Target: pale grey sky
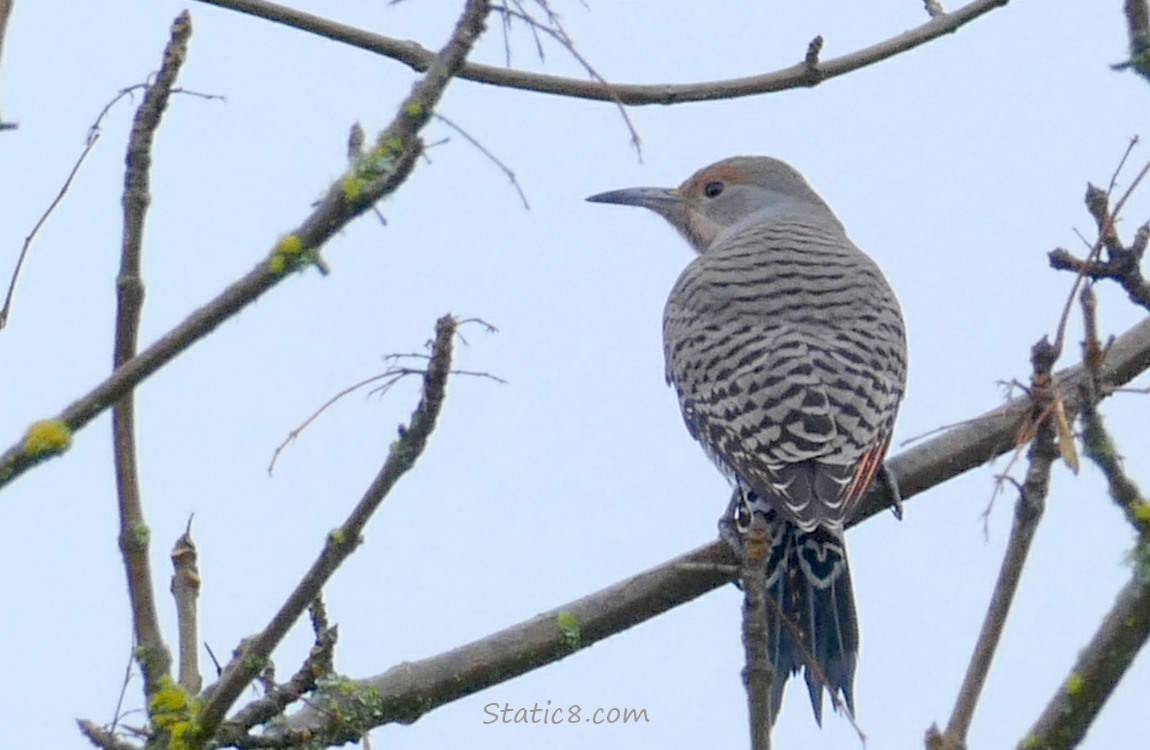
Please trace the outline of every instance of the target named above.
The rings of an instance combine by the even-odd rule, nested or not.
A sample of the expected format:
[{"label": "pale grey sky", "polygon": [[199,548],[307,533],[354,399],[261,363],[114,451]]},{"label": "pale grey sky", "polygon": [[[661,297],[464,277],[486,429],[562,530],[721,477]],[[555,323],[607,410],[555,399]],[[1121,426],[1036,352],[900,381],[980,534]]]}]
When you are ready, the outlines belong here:
[{"label": "pale grey sky", "polygon": [[[644,142],[641,164],[613,106],[454,82],[441,109],[515,170],[532,205],[530,212],[487,158],[440,124],[427,137],[450,137],[382,209],[389,225],[365,216],[325,248],[333,274],[293,277],[143,385],[138,394],[141,469],[161,593],[167,589],[167,552],[193,512],[203,580],[201,636],[222,656],[265,622],[370,480],[416,395],[414,382],[338,405],[283,455],[272,479],[264,471],[275,445],[331,393],[384,367],[383,354],[419,350],[444,311],[491,321],[497,336],[470,329],[457,363],[510,381],[456,378],[428,452],[369,526],[365,543],[326,592],[331,617],[340,623],[339,669],[360,677],[452,648],[579,597],[713,539],[727,485],[686,433],[663,375],[660,330],[663,301],[690,251],[655,215],[583,203],[591,193],[633,185],[675,185],[698,167],[732,154],[773,154],[800,169],[884,270],[901,299],[911,338],[910,384],[894,443],[985,411],[1001,400],[1000,380],[1027,378],[1029,346],[1054,328],[1072,279],[1047,269],[1045,252],[1092,231],[1081,201],[1087,180],[1104,185],[1150,109],[1146,82],[1107,68],[1127,54],[1121,3],[1017,0],[946,39],[816,88],[726,102],[629,110]],[[372,134],[388,122],[415,75],[390,60],[216,8],[185,2],[23,2],[17,2],[4,52],[0,108],[21,129],[0,134],[0,266],[6,276],[24,237],[59,188],[103,103],[156,68],[172,17],[189,6],[196,26],[181,86],[227,97],[226,103],[177,95],[158,134],[144,265],[147,288],[141,343],[148,344],[256,263],[343,169],[347,128],[357,119]],[[33,470],[0,493],[0,642],[7,644],[0,747],[86,748],[71,719],[110,720],[131,644],[117,534],[108,417],[78,434],[69,455]],[[729,586],[565,660],[433,712],[412,726],[376,731],[379,746],[530,748],[746,746],[738,592]],[[982,528],[1000,461],[913,499],[901,524],[885,514],[848,535],[863,640],[856,684],[858,719],[873,748],[918,747],[929,724],[945,723],[982,619],[1012,519],[1014,492],[1002,494]],[[9,326],[0,335],[0,428],[6,445],[101,380],[110,368],[124,147],[134,104],[120,104],[106,120],[101,141],[32,251]],[[825,57],[839,56],[924,22],[921,2],[590,2],[555,2],[581,52],[614,82],[677,83],[747,75],[796,63],[815,33],[826,37]],[[1131,572],[1124,558],[1133,538],[1091,465],[1076,478],[1058,465],[1046,514],[971,735],[971,747],[1013,747],[1036,718]],[[450,33],[460,2],[296,2],[297,7],[436,49]],[[1142,655],[1083,745],[1094,749],[1150,745],[1145,709],[1150,666]],[[484,704],[530,705],[646,708],[651,723],[635,726],[486,726]],[[800,682],[791,684],[775,733],[778,748],[858,748],[852,727],[831,712],[817,729]],[[1136,477],[1150,483],[1145,395],[1117,395],[1103,409]],[[577,77],[580,68],[558,47],[540,64],[522,28],[511,37],[514,65]],[[1118,333],[1142,317],[1117,288],[1100,287],[1103,332]],[[281,676],[292,672],[310,642],[302,625],[275,657]],[[1150,194],[1137,194],[1126,208],[1125,235],[1150,216]],[[493,28],[472,59],[502,64],[503,35]],[[165,632],[174,637],[173,609],[163,596]],[[1140,146],[1122,185],[1150,154]],[[138,677],[126,700],[139,708]]]}]

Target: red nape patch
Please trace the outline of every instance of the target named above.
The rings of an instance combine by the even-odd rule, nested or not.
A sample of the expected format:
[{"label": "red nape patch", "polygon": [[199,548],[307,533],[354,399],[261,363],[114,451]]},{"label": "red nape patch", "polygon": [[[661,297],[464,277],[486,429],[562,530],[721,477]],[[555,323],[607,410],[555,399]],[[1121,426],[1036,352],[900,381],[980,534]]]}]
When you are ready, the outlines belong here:
[{"label": "red nape patch", "polygon": [[720,163],[702,170],[691,177],[680,187],[680,192],[686,197],[695,197],[703,195],[703,189],[709,182],[718,181],[728,184],[737,184],[749,182],[746,170],[728,163]]}]

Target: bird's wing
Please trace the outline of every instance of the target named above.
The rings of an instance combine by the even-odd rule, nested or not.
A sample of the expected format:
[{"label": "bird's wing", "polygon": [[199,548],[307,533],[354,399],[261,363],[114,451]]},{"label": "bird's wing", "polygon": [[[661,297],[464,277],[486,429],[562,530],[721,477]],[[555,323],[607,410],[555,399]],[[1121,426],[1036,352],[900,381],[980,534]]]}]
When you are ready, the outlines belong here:
[{"label": "bird's wing", "polygon": [[816,297],[796,303],[797,293],[788,289],[787,268],[768,279],[755,279],[753,264],[733,275],[705,265],[714,261],[705,254],[688,267],[670,297],[663,322],[668,382],[675,386],[688,429],[721,468],[740,479],[765,499],[774,499],[784,513],[806,531],[820,525],[838,528],[881,464],[901,389],[901,374],[868,361],[873,344],[865,334],[825,317]]}]

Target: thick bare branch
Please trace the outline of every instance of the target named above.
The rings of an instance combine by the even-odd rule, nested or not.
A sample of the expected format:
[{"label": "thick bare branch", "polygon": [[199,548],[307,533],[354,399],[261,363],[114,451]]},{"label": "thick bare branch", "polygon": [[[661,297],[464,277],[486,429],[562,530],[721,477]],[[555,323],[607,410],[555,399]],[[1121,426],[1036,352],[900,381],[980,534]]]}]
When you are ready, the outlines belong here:
[{"label": "thick bare branch", "polygon": [[[528,72],[468,62],[459,73],[460,78],[486,84],[556,95],[632,105],[669,104],[737,98],[815,85],[825,80],[846,74],[910,50],[957,30],[988,12],[1007,4],[1010,0],[975,0],[953,12],[934,16],[927,23],[861,50],[812,65],[805,59],[792,66],[769,73],[741,78],[690,84],[658,84],[652,85],[610,84]],[[206,3],[239,11],[380,54],[405,64],[417,71],[427,70],[435,54],[414,42],[386,37],[262,0],[199,0]]]},{"label": "thick bare branch", "polygon": [[[330,744],[359,737],[362,731],[389,722],[411,723],[432,709],[567,656],[729,582],[736,561],[725,542],[716,542],[583,598],[436,657],[399,665],[380,675],[341,686],[340,694],[325,694],[325,700],[339,701],[340,711],[330,712],[308,706],[287,720],[281,731],[306,730]],[[370,716],[356,715],[357,696],[374,695],[378,710]]]}]

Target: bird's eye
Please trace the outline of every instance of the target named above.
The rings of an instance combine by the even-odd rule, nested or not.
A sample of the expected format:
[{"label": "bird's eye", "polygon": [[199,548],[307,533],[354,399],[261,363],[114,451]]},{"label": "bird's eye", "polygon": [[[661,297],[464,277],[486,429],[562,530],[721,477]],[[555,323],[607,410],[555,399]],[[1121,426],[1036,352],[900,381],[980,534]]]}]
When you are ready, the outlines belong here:
[{"label": "bird's eye", "polygon": [[713,181],[707,183],[704,187],[703,192],[706,197],[710,198],[714,198],[720,195],[723,191],[725,186],[723,182],[719,181]]}]

